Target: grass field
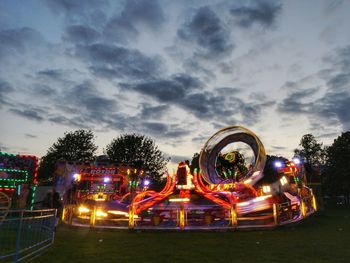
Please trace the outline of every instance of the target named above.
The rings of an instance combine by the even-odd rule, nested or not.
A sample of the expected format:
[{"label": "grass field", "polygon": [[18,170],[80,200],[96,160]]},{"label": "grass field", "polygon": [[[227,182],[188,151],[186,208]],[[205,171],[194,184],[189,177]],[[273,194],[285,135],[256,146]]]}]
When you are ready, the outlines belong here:
[{"label": "grass field", "polygon": [[77,262],[99,262],[124,262],[128,263],[137,262],[239,262],[247,263],[252,262],[350,262],[350,208],[339,208],[331,209],[310,218],[300,224],[290,227],[283,227],[273,230],[262,231],[228,232],[138,232],[103,230],[95,230],[72,228],[62,225],[58,227],[54,246],[49,249],[41,256],[31,262],[58,262],[62,263]]}]

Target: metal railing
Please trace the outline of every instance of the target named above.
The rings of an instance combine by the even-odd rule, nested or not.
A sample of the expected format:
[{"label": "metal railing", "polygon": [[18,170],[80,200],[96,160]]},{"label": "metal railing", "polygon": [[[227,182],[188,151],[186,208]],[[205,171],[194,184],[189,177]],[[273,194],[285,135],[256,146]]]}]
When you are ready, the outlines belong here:
[{"label": "metal railing", "polygon": [[56,222],[56,209],[48,209],[46,210],[11,210],[7,211],[7,216],[0,221],[0,262],[18,262],[22,260],[36,257],[46,248],[53,244]]}]

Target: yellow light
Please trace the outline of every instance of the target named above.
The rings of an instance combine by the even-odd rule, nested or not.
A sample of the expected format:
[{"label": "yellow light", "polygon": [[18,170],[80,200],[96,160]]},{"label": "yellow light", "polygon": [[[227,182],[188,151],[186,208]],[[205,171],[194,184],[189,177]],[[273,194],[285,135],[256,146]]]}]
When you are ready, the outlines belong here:
[{"label": "yellow light", "polygon": [[82,206],[81,205],[78,209],[79,213],[89,213],[90,211],[90,209],[86,207]]},{"label": "yellow light", "polygon": [[116,215],[123,215],[128,216],[128,213],[123,211],[113,210],[109,210],[106,212]]},{"label": "yellow light", "polygon": [[263,195],[265,196],[260,196],[254,199],[253,202],[257,202],[262,201],[271,197],[273,195]]},{"label": "yellow light", "polygon": [[276,204],[274,202],[273,206],[273,210],[274,222],[276,226],[278,223],[278,209]]},{"label": "yellow light", "polygon": [[105,201],[107,199],[103,198],[96,198],[95,201]]},{"label": "yellow light", "polygon": [[246,206],[250,204],[250,202],[240,202],[242,203],[237,203],[237,206]]},{"label": "yellow light", "polygon": [[304,201],[302,199],[301,204],[301,209],[302,217],[305,217],[306,215],[306,209]]},{"label": "yellow light", "polygon": [[283,176],[280,180],[281,185],[283,186],[288,183],[288,182],[285,176]]},{"label": "yellow light", "polygon": [[171,202],[187,202],[191,200],[188,198],[173,198],[168,200]]},{"label": "yellow light", "polygon": [[96,216],[99,217],[107,217],[108,214],[100,210],[97,210],[96,212]]},{"label": "yellow light", "polygon": [[252,179],[248,179],[243,182],[244,184],[248,184],[252,182]]},{"label": "yellow light", "polygon": [[317,204],[315,196],[312,194],[312,202],[313,208],[316,213],[317,210]]},{"label": "yellow light", "polygon": [[263,192],[266,193],[270,193],[271,191],[271,187],[268,185],[266,185],[262,187]]}]

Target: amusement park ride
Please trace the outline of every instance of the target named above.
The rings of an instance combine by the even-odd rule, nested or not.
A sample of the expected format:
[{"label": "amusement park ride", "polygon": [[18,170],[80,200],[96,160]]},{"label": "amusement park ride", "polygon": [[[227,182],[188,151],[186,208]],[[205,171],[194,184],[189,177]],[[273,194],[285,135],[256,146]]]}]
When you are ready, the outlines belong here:
[{"label": "amusement park ride", "polygon": [[1,152],[0,153],[0,210],[7,210],[11,208],[11,205],[20,209],[33,209],[37,185],[38,163],[38,157],[31,155],[19,155]]},{"label": "amusement park ride", "polygon": [[[291,161],[275,163],[276,175],[273,181],[267,183],[264,179],[264,171],[266,156],[264,148],[258,137],[248,129],[238,126],[233,126],[221,130],[213,135],[204,146],[200,154],[199,169],[194,169],[193,174],[186,163],[180,163],[176,173],[167,176],[165,187],[159,192],[149,189],[150,180],[144,171],[125,166],[93,167],[83,167],[79,169],[70,169],[68,173],[63,173],[60,178],[61,192],[65,197],[65,205],[62,217],[63,221],[67,223],[82,226],[140,229],[222,229],[265,228],[294,223],[317,211],[316,200],[311,189],[306,186],[303,164],[297,159]],[[254,154],[250,164],[246,165],[243,154],[238,151],[221,152],[226,146],[240,142],[248,145]]]}]

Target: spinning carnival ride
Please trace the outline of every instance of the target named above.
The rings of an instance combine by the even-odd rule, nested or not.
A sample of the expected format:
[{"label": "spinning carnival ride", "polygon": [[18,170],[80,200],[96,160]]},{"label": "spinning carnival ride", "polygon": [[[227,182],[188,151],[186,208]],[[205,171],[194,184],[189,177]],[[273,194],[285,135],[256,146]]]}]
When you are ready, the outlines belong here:
[{"label": "spinning carnival ride", "polygon": [[[276,173],[271,182],[264,179],[264,171],[266,156],[264,148],[258,137],[252,132],[245,128],[238,126],[233,126],[221,130],[213,135],[204,146],[200,154],[199,171],[195,169],[191,175],[187,163],[180,163],[176,174],[168,175],[166,184],[163,190],[159,192],[146,189],[131,192],[128,199],[123,198],[114,200],[114,214],[128,223],[128,228],[145,229],[208,229],[265,228],[299,221],[317,210],[316,201],[311,189],[306,187],[303,167],[298,160],[276,163]],[[109,213],[101,206],[85,209],[85,216],[90,219],[90,224],[102,225],[111,218]],[[254,154],[246,165],[245,151],[241,149],[232,150],[231,146],[239,143],[245,144]],[[76,208],[75,213],[80,210],[84,210],[84,205]]]}]

